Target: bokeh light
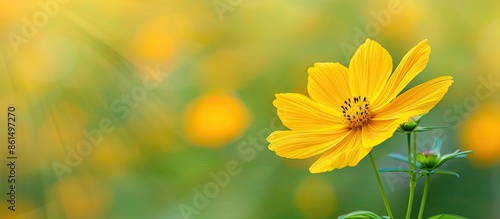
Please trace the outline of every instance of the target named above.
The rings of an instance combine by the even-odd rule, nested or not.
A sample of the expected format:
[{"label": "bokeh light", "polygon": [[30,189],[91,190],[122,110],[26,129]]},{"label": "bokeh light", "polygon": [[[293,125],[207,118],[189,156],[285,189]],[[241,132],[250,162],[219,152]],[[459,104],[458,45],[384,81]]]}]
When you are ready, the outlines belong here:
[{"label": "bokeh light", "polygon": [[300,213],[306,218],[331,218],[333,212],[335,212],[336,205],[337,199],[335,195],[334,191],[330,183],[319,177],[311,176],[301,181],[296,190],[294,196],[294,201],[297,208]]},{"label": "bokeh light", "polygon": [[469,155],[471,161],[476,164],[482,166],[487,166],[491,167],[500,163],[500,136],[497,128],[500,124],[500,104],[492,102],[494,103],[486,103],[483,105],[466,120],[461,131],[461,137],[463,144],[463,148],[467,150],[473,150],[474,152]]},{"label": "bokeh light", "polygon": [[106,213],[102,210],[108,208],[111,198],[105,188],[101,187],[100,183],[95,180],[97,179],[89,178],[78,179],[72,178],[64,181],[53,189],[52,199],[60,201],[64,214],[66,218],[95,218],[102,217]]},{"label": "bokeh light", "polygon": [[135,50],[139,56],[153,63],[158,63],[169,59],[180,49],[182,41],[182,35],[178,33],[181,30],[176,30],[188,24],[180,22],[178,17],[170,17],[166,16],[164,17],[155,17],[144,23],[137,33],[134,40],[134,46]]},{"label": "bokeh light", "polygon": [[199,97],[191,102],[187,107],[183,116],[183,128],[186,139],[195,145],[210,147],[222,147],[239,137],[247,128],[251,120],[251,116],[246,106],[233,94],[222,92],[214,92]]}]

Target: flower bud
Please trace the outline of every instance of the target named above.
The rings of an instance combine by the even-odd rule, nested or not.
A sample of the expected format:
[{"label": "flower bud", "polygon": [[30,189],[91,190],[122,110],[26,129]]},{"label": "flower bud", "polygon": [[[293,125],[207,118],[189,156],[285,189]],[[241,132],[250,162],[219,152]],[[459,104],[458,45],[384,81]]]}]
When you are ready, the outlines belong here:
[{"label": "flower bud", "polygon": [[432,151],[427,150],[417,154],[416,157],[417,161],[421,164],[421,168],[432,168],[436,166],[439,162],[439,158],[440,158],[439,154]]},{"label": "flower bud", "polygon": [[400,127],[401,130],[399,131],[406,132],[411,132],[415,130],[419,124],[423,116],[424,115],[416,115],[418,116],[413,116],[408,118],[408,122],[401,124]]},{"label": "flower bud", "polygon": [[418,122],[411,121],[413,122],[409,122],[401,124],[401,128],[405,131],[411,132],[412,131],[416,128],[418,124],[416,123]]}]

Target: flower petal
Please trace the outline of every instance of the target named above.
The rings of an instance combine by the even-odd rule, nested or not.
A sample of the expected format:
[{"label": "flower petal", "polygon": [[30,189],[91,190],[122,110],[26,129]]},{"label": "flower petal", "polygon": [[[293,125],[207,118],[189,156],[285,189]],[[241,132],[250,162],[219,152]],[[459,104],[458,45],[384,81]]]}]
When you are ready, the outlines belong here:
[{"label": "flower petal", "polygon": [[380,144],[392,136],[400,124],[396,119],[380,120],[381,119],[372,118],[362,129],[362,143],[365,148],[371,148]]},{"label": "flower petal", "polygon": [[381,92],[387,81],[392,71],[392,58],[388,52],[379,44],[373,40],[367,39],[364,44],[360,46],[353,56],[349,64],[348,75],[349,73],[349,86],[352,96],[361,96],[366,97],[371,101],[375,100]]},{"label": "flower petal", "polygon": [[347,136],[340,142],[334,147],[330,149],[323,154],[319,158],[309,169],[311,173],[320,173],[328,171],[332,171],[334,169],[339,169],[343,168],[347,166],[356,166],[362,158],[363,158],[370,152],[371,148],[363,148],[361,140],[361,133],[358,129],[358,131],[351,130]]},{"label": "flower petal", "polygon": [[348,85],[348,69],[344,66],[338,63],[315,63],[314,66],[308,69],[308,92],[311,99],[340,111],[340,107],[343,101],[348,98],[351,97]]},{"label": "flower petal", "polygon": [[376,118],[387,119],[398,119],[399,123],[407,122],[409,117],[426,113],[436,105],[443,97],[448,90],[449,86],[453,83],[452,77],[448,76],[444,76],[442,77],[436,78],[419,85],[407,91],[382,108],[374,114],[378,117]]},{"label": "flower petal", "polygon": [[266,140],[270,142],[269,149],[273,151],[281,157],[299,159],[308,158],[324,152],[325,151],[333,147],[345,137],[349,133],[349,129],[337,127],[333,128],[320,130],[299,130],[277,131],[273,132]]},{"label": "flower petal", "polygon": [[377,98],[373,104],[374,110],[378,109],[388,103],[392,100],[407,86],[409,82],[423,70],[426,66],[428,62],[431,50],[429,45],[427,44],[427,40],[424,40],[411,49],[403,58],[390,78],[380,94],[379,98]]},{"label": "flower petal", "polygon": [[301,94],[291,93],[285,93],[283,94],[275,94],[276,98],[273,102],[273,104],[277,109],[277,113],[283,124],[287,127],[293,130],[300,129],[319,129],[331,127],[335,125],[341,125],[342,123],[340,116],[340,112],[332,109],[314,101],[307,97]]}]

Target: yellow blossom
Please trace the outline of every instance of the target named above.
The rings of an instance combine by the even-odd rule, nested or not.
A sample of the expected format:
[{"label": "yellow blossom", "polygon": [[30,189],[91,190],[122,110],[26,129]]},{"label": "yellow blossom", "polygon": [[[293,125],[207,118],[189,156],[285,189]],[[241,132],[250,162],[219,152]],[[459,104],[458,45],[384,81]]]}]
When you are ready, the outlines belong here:
[{"label": "yellow blossom", "polygon": [[290,130],[273,132],[267,139],[270,143],[269,148],[278,155],[286,158],[303,159],[322,154],[316,162],[309,169],[311,173],[319,173],[350,166],[356,166],[373,148],[392,136],[394,132],[401,123],[408,121],[409,117],[426,113],[440,101],[452,83],[452,77],[446,76],[436,78],[419,85],[398,96],[408,83],[424,69],[428,62],[431,49],[426,40],[422,41],[408,52],[392,74],[392,57],[382,46],[373,40],[367,39],[364,44],[360,46],[351,59],[348,68],[338,63],[315,63],[314,67],[308,68],[308,89],[309,97],[295,93],[286,93],[276,94],[276,98],[273,103],[282,122]]}]

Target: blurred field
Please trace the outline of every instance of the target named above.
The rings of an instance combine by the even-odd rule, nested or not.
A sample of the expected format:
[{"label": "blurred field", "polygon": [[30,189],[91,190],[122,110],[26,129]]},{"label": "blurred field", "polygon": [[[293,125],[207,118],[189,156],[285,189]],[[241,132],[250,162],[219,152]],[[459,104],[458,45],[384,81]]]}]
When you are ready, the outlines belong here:
[{"label": "blurred field", "polygon": [[[317,175],[309,174],[308,168],[314,160],[286,160],[268,150],[265,139],[271,131],[283,129],[271,103],[277,92],[307,93],[307,69],[316,62],[338,62],[347,65],[355,48],[368,37],[380,42],[392,55],[395,66],[407,51],[423,39],[428,39],[432,50],[429,65],[408,87],[438,76],[451,75],[455,81],[447,95],[423,120],[423,125],[451,125],[447,129],[421,134],[419,144],[421,148],[431,147],[433,137],[444,139],[444,153],[458,148],[476,151],[468,158],[447,163],[445,168],[461,173],[460,179],[447,176],[433,176],[425,216],[441,213],[451,213],[473,218],[500,218],[500,61],[500,2],[491,0],[478,2],[392,0],[376,1],[281,1],[216,0],[194,1],[41,0],[1,1],[0,5],[0,105],[5,113],[8,105],[15,104],[17,111],[17,146],[16,212],[8,210],[7,195],[0,195],[0,218],[83,218],[215,218],[222,219],[259,218],[332,218],[356,210],[370,210],[384,215],[384,207],[368,161],[363,159],[359,166]],[[403,215],[406,208],[408,182],[398,176],[382,175],[395,215]],[[400,165],[384,156],[391,152],[405,153],[405,138],[398,133],[373,152],[380,168]],[[8,193],[6,145],[0,147],[0,194]],[[6,116],[1,116],[0,139],[6,139]],[[417,189],[417,204],[420,198],[421,184]]]}]

